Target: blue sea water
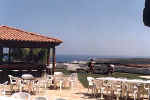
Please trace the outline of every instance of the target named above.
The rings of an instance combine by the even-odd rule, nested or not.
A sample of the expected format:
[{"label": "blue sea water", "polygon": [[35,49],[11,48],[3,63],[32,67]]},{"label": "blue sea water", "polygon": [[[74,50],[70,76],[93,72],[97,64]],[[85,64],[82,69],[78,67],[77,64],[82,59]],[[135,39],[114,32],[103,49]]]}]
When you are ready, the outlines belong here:
[{"label": "blue sea water", "polygon": [[96,56],[80,55],[56,55],[56,62],[66,62],[79,61],[87,61],[91,58],[96,58]]},{"label": "blue sea water", "polygon": [[[56,62],[66,62],[79,61],[87,61],[91,58],[95,59],[98,58],[131,58],[133,57],[123,56],[102,56],[88,55],[56,55]],[[135,56],[134,58],[136,58]]]}]

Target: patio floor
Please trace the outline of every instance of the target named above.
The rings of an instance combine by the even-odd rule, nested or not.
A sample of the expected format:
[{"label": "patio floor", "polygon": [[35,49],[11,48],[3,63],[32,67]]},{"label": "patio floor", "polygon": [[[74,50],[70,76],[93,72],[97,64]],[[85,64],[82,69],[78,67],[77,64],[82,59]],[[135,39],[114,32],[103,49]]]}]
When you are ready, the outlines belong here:
[{"label": "patio floor", "polygon": [[[43,96],[48,98],[48,100],[100,100],[100,96],[97,98],[93,96],[88,94],[88,89],[83,87],[79,80],[78,79],[76,75],[76,81],[73,87],[74,88],[68,88],[62,89],[61,93],[58,87],[58,89],[42,88],[40,88],[40,92],[38,93],[35,94],[37,95],[31,95],[31,100],[34,100],[32,99],[39,96]],[[8,85],[6,89],[7,93],[6,91],[6,96],[11,96],[10,89],[10,85]],[[103,100],[116,100],[115,96],[113,99],[108,96],[104,96],[105,99]],[[128,99],[130,98],[127,99],[130,100],[135,100],[132,98]],[[138,99],[141,100],[148,100],[146,99],[142,98],[144,99]],[[121,100],[125,100],[125,98],[120,99],[122,98],[119,99]],[[3,88],[0,88],[0,92],[1,90]]]},{"label": "patio floor", "polygon": [[[96,98],[91,96],[87,95],[88,91],[86,87],[85,89],[77,78],[77,75],[76,77],[76,81],[73,87],[73,88],[62,89],[62,92],[59,91],[59,88],[57,89],[44,88],[40,88],[40,93],[36,93],[36,95],[31,95],[31,100],[35,97],[40,96],[44,96],[48,98],[48,100],[58,100],[56,99],[61,98],[67,100],[96,100]],[[11,96],[10,89],[9,91],[10,87],[9,84],[6,89],[7,93],[6,92],[6,96]]]},{"label": "patio floor", "polygon": [[[55,90],[50,90],[46,89],[42,91],[41,92],[38,96],[46,96],[50,99],[48,100],[56,100],[58,98],[62,98],[66,100],[96,100],[96,98],[95,97],[91,98],[89,98],[88,94],[86,97],[87,89],[86,87],[85,89],[77,79],[76,85],[71,89],[72,88],[68,89],[62,89],[61,95],[59,89]],[[38,95],[36,95],[31,96],[34,97]]]}]

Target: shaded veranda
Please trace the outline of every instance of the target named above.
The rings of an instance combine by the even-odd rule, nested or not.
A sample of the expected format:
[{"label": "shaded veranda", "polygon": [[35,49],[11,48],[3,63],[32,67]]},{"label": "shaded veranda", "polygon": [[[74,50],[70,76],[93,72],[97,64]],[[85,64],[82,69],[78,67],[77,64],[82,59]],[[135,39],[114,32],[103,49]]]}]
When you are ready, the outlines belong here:
[{"label": "shaded veranda", "polygon": [[[39,34],[31,32],[29,32],[19,29],[7,26],[0,26],[0,75],[1,73],[0,77],[1,83],[2,83],[7,80],[8,80],[8,74],[15,74],[20,75],[27,72],[29,73],[29,72],[33,73],[34,70],[36,74],[37,72],[38,74],[36,75],[41,75],[42,70],[46,70],[46,66],[50,65],[51,63],[53,67],[51,72],[52,72],[51,74],[53,74],[55,70],[56,59],[55,52],[55,47],[62,43],[62,41],[58,39],[49,37],[43,36]],[[27,57],[21,58],[18,51],[21,50],[27,50],[27,48],[29,52]],[[34,57],[33,53],[35,49],[40,49],[40,51],[37,56]],[[40,59],[42,55],[44,57],[41,59],[45,59],[45,61],[39,62],[38,61],[38,56]],[[48,75],[50,71],[48,70],[47,69]],[[15,55],[19,56],[15,58],[14,55],[17,56]],[[18,55],[16,53],[17,51]],[[24,51],[23,53],[25,53]],[[20,59],[17,59],[18,58]]]}]

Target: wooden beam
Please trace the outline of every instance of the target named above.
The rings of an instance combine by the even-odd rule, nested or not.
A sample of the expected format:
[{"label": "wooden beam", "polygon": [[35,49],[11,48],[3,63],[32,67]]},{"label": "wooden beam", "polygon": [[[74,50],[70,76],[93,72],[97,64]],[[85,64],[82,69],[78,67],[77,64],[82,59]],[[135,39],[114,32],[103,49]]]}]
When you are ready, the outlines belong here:
[{"label": "wooden beam", "polygon": [[2,62],[3,56],[3,49],[4,48],[0,47],[0,62]]},{"label": "wooden beam", "polygon": [[52,59],[53,68],[52,73],[53,73],[53,75],[56,70],[56,65],[55,67],[56,63],[56,57],[55,50],[55,46],[53,47],[53,51],[52,56],[53,54]]},{"label": "wooden beam", "polygon": [[53,42],[37,42],[23,41],[17,41],[9,40],[3,41],[5,40],[0,40],[0,46],[2,47],[6,47],[10,48],[8,47],[13,48],[44,48],[53,47],[54,44],[56,46],[60,44]]},{"label": "wooden beam", "polygon": [[[45,66],[49,66],[50,62],[50,48],[46,48],[48,49],[47,54],[47,65]],[[51,72],[51,69],[49,68],[47,68],[47,72],[50,76]]]},{"label": "wooden beam", "polygon": [[8,63],[11,63],[11,48],[9,48],[8,57]]},{"label": "wooden beam", "polygon": [[46,48],[48,49],[47,56],[47,65],[51,64],[50,63],[50,48]]}]

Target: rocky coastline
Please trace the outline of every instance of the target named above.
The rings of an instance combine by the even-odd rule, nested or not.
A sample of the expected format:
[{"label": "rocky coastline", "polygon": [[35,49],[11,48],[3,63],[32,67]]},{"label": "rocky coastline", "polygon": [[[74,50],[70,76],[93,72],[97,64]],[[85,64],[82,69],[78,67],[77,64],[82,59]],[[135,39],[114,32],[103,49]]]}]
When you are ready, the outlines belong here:
[{"label": "rocky coastline", "polygon": [[[136,74],[141,74],[150,75],[150,69],[149,64],[146,64],[146,67],[145,64],[139,64],[141,65],[137,64],[115,64],[115,72],[131,73]],[[67,63],[57,63],[56,68],[63,68],[69,71],[74,71],[74,72],[78,71],[87,72],[88,68],[88,64],[87,63],[89,62],[85,61],[79,61],[81,62],[73,61],[75,62]],[[97,74],[106,74],[108,69],[107,65],[111,63],[96,63],[95,65],[95,69],[94,73]],[[131,65],[133,66],[130,66]]]}]

